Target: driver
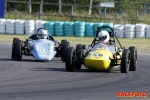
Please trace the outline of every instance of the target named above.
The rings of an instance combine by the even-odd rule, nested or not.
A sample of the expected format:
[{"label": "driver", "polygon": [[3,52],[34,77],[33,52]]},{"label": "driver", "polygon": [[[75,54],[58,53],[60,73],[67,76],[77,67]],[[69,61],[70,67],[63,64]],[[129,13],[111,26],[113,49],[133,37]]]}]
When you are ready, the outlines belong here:
[{"label": "driver", "polygon": [[103,30],[99,32],[98,35],[100,43],[102,43],[108,46],[109,45],[108,42],[110,38],[109,33],[105,30]]},{"label": "driver", "polygon": [[38,31],[28,38],[33,40],[40,39],[46,39],[54,41],[53,37],[49,35],[50,33],[44,28],[40,28],[36,30]]},{"label": "driver", "polygon": [[97,48],[103,47],[102,46],[102,45],[106,47],[107,49],[109,45],[108,43],[110,38],[110,37],[108,32],[104,30],[103,30],[98,33],[99,43],[98,43],[91,49],[94,50]]},{"label": "driver", "polygon": [[40,29],[37,31],[37,35],[38,39],[48,39],[48,33],[46,29]]}]

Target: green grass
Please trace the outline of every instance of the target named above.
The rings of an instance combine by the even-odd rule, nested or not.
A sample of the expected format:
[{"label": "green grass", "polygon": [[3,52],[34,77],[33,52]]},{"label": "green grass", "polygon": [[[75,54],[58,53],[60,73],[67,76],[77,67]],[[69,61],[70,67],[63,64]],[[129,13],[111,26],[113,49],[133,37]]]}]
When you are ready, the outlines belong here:
[{"label": "green grass", "polygon": [[[47,15],[47,16],[45,15],[41,16],[37,15],[21,14],[18,13],[14,14],[8,14],[10,13],[5,14],[5,18],[8,19],[16,19],[33,20],[37,20],[41,19],[39,20],[52,21],[77,21],[94,22],[102,22],[104,23],[111,22],[115,24],[131,24],[142,23],[149,24],[150,18],[149,14],[145,15],[140,15],[140,13],[137,17],[135,13],[135,12],[132,14],[125,14],[123,15],[114,13],[110,14],[108,14],[104,15],[104,14],[100,16],[96,13],[98,12],[94,12],[90,15],[92,16],[88,16],[88,14],[86,10],[80,10],[82,11],[77,11],[72,15],[68,12],[69,14],[64,13],[58,14],[58,12],[47,12],[44,14],[53,14],[51,15]],[[23,11],[22,13],[24,13]]]},{"label": "green grass", "polygon": [[[139,54],[140,53],[150,53],[150,47],[149,42],[150,44],[150,38],[135,38],[131,39],[125,38],[119,38],[119,40],[122,46],[126,48],[128,48],[130,46],[135,46],[137,49]],[[60,43],[61,41],[61,40],[65,39],[69,41],[72,46],[75,46],[77,44],[86,44],[87,46],[90,45],[94,38],[95,37],[56,37],[55,35],[54,39],[59,41]],[[17,37],[21,40],[25,41],[28,36],[24,35],[2,35],[1,33],[0,38],[1,36],[0,41],[0,42],[11,43],[12,43],[13,38],[16,37]]]}]

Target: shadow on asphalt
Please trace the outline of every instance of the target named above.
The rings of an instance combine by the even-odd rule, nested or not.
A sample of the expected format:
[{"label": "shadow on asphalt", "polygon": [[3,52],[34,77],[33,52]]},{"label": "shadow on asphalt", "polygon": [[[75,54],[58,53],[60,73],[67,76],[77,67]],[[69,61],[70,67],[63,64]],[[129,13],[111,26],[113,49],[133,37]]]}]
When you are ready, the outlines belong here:
[{"label": "shadow on asphalt", "polygon": [[79,72],[86,73],[120,73],[120,70],[112,70],[104,71],[100,70],[86,69],[75,70],[72,72],[65,71],[67,70],[64,68],[33,68],[32,71],[57,71],[61,72],[74,73],[81,73]]},{"label": "shadow on asphalt", "polygon": [[23,62],[50,62],[48,61],[39,61],[35,59],[22,59],[21,61],[17,61],[10,58],[0,58],[0,61],[10,61]]}]

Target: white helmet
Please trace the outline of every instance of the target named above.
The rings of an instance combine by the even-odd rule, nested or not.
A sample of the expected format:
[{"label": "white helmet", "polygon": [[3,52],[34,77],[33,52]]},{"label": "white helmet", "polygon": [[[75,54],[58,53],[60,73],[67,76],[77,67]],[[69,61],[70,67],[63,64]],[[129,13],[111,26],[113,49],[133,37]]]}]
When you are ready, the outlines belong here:
[{"label": "white helmet", "polygon": [[109,40],[110,39],[109,34],[106,30],[103,30],[99,32],[98,35],[100,42],[104,42],[107,43]]},{"label": "white helmet", "polygon": [[40,29],[38,29],[37,36],[39,39],[47,39],[48,37],[48,33],[46,29],[42,28]]}]

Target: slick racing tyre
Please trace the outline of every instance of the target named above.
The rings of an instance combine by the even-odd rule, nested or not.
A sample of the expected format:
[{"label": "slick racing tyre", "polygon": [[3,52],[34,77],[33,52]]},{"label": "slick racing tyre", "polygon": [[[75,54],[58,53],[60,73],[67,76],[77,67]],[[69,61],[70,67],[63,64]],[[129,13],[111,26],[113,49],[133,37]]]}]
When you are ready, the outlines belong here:
[{"label": "slick racing tyre", "polygon": [[64,42],[63,45],[62,53],[61,57],[61,61],[65,62],[66,58],[65,59],[67,50],[70,46],[70,43],[68,42]]},{"label": "slick racing tyre", "polygon": [[75,51],[74,47],[69,47],[66,54],[66,63],[65,61],[66,67],[66,71],[73,71],[74,69],[74,65],[76,57]]},{"label": "slick racing tyre", "polygon": [[11,59],[15,60],[15,53],[16,43],[19,39],[20,38],[15,38],[13,39],[12,48],[12,52]]},{"label": "slick racing tyre", "polygon": [[75,69],[81,69],[82,63],[80,63],[81,60],[83,56],[83,52],[85,51],[83,51],[84,45],[80,44],[77,44],[76,49],[76,56],[78,62],[80,62],[75,64]]},{"label": "slick racing tyre", "polygon": [[121,62],[121,73],[127,73],[129,69],[130,63],[130,50],[126,49],[124,49],[123,52]]},{"label": "slick racing tyre", "polygon": [[137,50],[134,46],[130,46],[132,47],[129,47],[130,53],[131,51],[131,58],[129,71],[136,71],[137,67]]},{"label": "slick racing tyre", "polygon": [[22,59],[22,41],[21,40],[17,40],[16,45],[15,51],[15,55],[16,61],[21,61]]}]

